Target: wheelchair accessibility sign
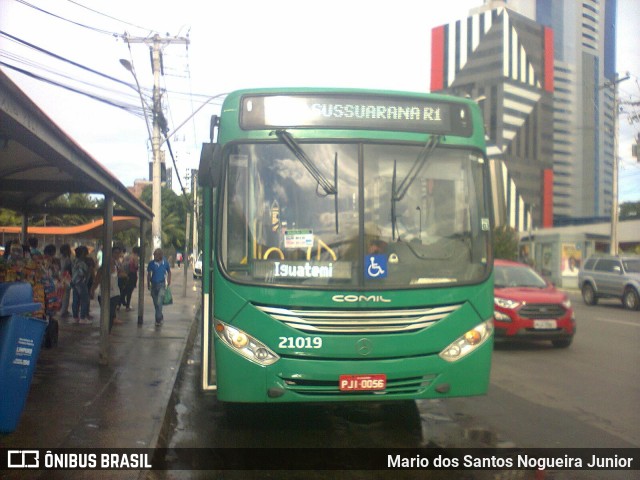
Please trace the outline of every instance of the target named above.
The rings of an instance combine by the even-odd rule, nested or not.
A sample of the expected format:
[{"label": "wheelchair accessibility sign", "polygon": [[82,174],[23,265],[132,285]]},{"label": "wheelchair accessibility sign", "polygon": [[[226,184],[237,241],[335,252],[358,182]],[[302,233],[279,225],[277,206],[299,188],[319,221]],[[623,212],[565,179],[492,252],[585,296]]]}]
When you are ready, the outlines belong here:
[{"label": "wheelchair accessibility sign", "polygon": [[388,273],[387,264],[387,255],[376,254],[378,255],[367,255],[365,258],[365,278],[370,279],[377,279],[386,278]]}]

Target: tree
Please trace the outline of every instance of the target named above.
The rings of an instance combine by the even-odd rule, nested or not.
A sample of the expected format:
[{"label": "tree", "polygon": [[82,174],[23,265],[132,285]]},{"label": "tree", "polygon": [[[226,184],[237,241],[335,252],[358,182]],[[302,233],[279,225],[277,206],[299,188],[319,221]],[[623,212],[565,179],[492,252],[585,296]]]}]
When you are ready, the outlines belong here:
[{"label": "tree", "polygon": [[[94,209],[99,207],[100,203],[96,198],[92,197],[88,194],[80,193],[72,193],[62,195],[47,204],[49,206],[72,208],[81,208]],[[70,226],[86,224],[97,218],[101,218],[101,214],[98,212],[93,216],[73,214],[55,215],[47,215],[47,226]]]},{"label": "tree", "polygon": [[131,253],[131,248],[138,245],[139,233],[139,228],[130,228],[113,234],[113,241],[125,247],[127,253]]},{"label": "tree", "polygon": [[625,202],[620,205],[620,217],[634,218],[640,218],[640,201],[636,202]]},{"label": "tree", "polygon": [[[184,195],[178,196],[173,190],[166,188],[162,188],[161,192],[162,224],[162,244],[165,248],[169,248],[178,251],[184,251],[186,244],[185,233],[187,206]],[[148,185],[143,191],[141,195],[141,199],[146,205],[151,206],[152,202],[152,186]]]},{"label": "tree", "polygon": [[517,231],[509,226],[504,225],[495,227],[493,233],[493,240],[494,258],[498,258],[510,260],[517,260],[518,254],[518,246],[519,240]]},{"label": "tree", "polygon": [[[38,214],[29,216],[29,225],[36,226],[72,226],[88,223],[100,214],[93,216],[71,214],[66,214],[62,215],[54,214]],[[99,202],[88,194],[74,193],[69,194],[64,194],[48,202],[46,206],[50,207],[73,208],[83,208],[92,209],[98,207]],[[22,216],[17,212],[6,209],[0,209],[0,225],[7,226],[12,226],[21,225],[22,221]]]},{"label": "tree", "polygon": [[21,225],[22,219],[21,221],[21,216],[12,210],[2,208],[0,211],[0,225],[5,226],[12,226]]}]

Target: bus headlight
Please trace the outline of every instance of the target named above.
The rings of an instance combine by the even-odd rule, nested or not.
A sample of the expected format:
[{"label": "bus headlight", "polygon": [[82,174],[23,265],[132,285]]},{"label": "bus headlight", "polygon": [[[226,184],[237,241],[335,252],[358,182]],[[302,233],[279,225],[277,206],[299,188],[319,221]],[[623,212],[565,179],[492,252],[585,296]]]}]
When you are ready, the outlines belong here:
[{"label": "bus headlight", "polygon": [[478,325],[461,336],[439,353],[440,357],[445,360],[451,362],[457,361],[476,349],[486,341],[491,335],[493,331],[493,320],[490,319]]},{"label": "bus headlight", "polygon": [[260,365],[265,366],[275,363],[280,357],[261,342],[245,332],[216,319],[214,326],[215,331],[219,338],[236,352],[251,361]]}]

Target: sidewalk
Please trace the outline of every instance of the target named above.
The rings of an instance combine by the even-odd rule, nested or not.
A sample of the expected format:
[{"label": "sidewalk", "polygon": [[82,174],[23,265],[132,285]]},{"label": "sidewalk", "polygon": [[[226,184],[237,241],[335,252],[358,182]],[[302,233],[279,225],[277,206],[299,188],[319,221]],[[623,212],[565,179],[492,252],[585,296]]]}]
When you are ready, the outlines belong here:
[{"label": "sidewalk", "polygon": [[[153,303],[145,287],[144,325],[138,326],[137,305],[133,305],[131,312],[119,311],[119,317],[124,324],[114,325],[110,335],[109,365],[99,365],[100,338],[99,319],[99,307],[96,301],[92,301],[93,325],[77,325],[61,320],[58,345],[49,349],[42,347],[26,404],[16,432],[0,436],[0,446],[4,448],[155,448],[160,438],[175,382],[185,353],[193,342],[198,327],[197,312],[200,302],[200,282],[193,280],[191,270],[187,275],[187,296],[183,296],[184,272],[174,267],[172,271],[172,289],[174,304],[164,307],[164,324],[160,327],[155,327]],[[134,472],[84,471],[92,474],[92,478],[135,478]],[[81,471],[40,472],[43,478],[84,478]],[[30,471],[17,476],[9,478],[33,478],[36,472]],[[132,303],[137,304],[138,292],[136,288]],[[126,474],[114,477],[113,473]]]}]

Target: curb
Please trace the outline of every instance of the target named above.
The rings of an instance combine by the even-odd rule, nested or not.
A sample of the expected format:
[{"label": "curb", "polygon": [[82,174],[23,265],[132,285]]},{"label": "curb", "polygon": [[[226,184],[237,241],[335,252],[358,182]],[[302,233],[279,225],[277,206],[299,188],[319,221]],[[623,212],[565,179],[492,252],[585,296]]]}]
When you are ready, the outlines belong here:
[{"label": "curb", "polygon": [[[149,446],[150,449],[165,448],[170,435],[172,419],[174,418],[174,408],[177,403],[177,396],[175,389],[177,380],[182,374],[186,365],[189,354],[193,348],[195,340],[196,339],[202,313],[202,306],[199,305],[192,321],[181,356],[179,365],[170,381],[172,388],[169,398],[162,414],[162,419],[157,429]],[[141,470],[137,476],[138,480],[143,480],[154,477],[149,477],[151,471],[147,470]]]}]

